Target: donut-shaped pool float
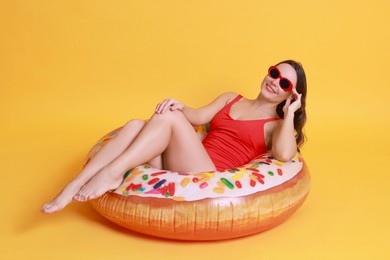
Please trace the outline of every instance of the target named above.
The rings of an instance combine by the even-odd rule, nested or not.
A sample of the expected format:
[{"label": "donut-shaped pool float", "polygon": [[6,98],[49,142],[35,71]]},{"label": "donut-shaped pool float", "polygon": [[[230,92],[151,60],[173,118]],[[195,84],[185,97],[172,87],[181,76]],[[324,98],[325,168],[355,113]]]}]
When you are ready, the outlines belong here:
[{"label": "donut-shaped pool float", "polygon": [[[276,226],[283,222],[300,207],[308,195],[310,188],[310,177],[306,164],[298,152],[291,161],[283,163],[273,158],[268,154],[264,154],[241,167],[220,172],[182,173],[152,168],[148,165],[141,165],[127,171],[122,184],[114,191],[108,192],[91,202],[94,209],[107,219],[130,230],[159,237],[182,240],[216,240],[234,238],[254,234]],[[90,151],[87,157],[87,163],[100,149],[106,143],[118,133],[121,127],[102,137]],[[206,126],[201,126],[195,128],[201,139],[206,133]]]}]

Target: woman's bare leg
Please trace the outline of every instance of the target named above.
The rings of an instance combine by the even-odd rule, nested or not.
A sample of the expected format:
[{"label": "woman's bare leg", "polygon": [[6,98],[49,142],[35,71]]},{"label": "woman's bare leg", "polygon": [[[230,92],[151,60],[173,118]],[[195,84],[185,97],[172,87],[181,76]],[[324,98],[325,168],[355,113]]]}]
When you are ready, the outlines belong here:
[{"label": "woman's bare leg", "polygon": [[78,201],[84,201],[96,198],[108,191],[117,188],[121,183],[124,172],[166,151],[167,162],[169,165],[165,169],[183,172],[194,172],[211,171],[215,170],[215,166],[208,155],[192,126],[181,112],[177,111],[168,111],[162,114],[154,114],[150,120],[126,151],[92,178],[87,184],[82,187],[75,197]]},{"label": "woman's bare leg", "polygon": [[[51,202],[44,205],[41,210],[45,213],[51,213],[60,210],[69,203],[70,203],[73,197],[80,189],[87,182],[100,170],[122,154],[141,131],[145,124],[144,120],[130,120],[119,132],[118,134],[105,145],[101,149],[89,162],[84,168]],[[149,163],[154,167],[162,168],[162,163],[161,154],[151,160]]]}]

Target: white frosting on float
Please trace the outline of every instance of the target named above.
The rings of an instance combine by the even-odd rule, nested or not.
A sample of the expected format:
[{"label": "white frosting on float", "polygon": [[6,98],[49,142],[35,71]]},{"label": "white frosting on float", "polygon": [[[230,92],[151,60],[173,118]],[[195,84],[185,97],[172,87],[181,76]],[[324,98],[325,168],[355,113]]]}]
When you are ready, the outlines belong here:
[{"label": "white frosting on float", "polygon": [[150,197],[171,199],[183,201],[193,201],[207,198],[230,197],[239,197],[248,195],[269,189],[282,184],[295,176],[299,173],[303,166],[302,160],[298,152],[293,160],[285,163],[275,160],[267,154],[265,154],[245,165],[236,169],[227,170],[223,172],[181,173],[156,169],[146,165],[142,165],[135,168],[128,173],[120,187],[113,192],[123,196],[127,196],[134,195],[142,197]]}]

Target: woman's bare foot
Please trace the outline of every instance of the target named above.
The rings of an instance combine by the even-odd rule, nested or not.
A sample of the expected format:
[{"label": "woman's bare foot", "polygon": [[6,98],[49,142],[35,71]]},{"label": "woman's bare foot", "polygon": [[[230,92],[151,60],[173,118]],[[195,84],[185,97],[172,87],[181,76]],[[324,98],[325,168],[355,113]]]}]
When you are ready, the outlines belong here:
[{"label": "woman's bare foot", "polygon": [[77,193],[73,198],[74,200],[81,201],[85,201],[94,199],[99,197],[108,191],[113,190],[119,187],[123,180],[123,174],[119,174],[116,172],[111,170],[106,167],[100,171],[80,189]]},{"label": "woman's bare foot", "polygon": [[41,207],[41,212],[46,213],[52,213],[61,210],[71,202],[74,195],[80,190],[81,186],[82,185],[80,185],[74,181],[72,181],[50,202]]}]

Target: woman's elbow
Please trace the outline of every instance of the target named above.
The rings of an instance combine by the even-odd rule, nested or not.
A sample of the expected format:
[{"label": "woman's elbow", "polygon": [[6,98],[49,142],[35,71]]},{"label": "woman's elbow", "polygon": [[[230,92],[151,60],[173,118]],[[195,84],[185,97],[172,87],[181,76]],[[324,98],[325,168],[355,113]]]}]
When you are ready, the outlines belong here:
[{"label": "woman's elbow", "polygon": [[292,160],[296,153],[296,149],[295,151],[281,151],[277,152],[273,150],[272,152],[272,156],[279,161],[283,162],[287,162],[291,160]]}]

